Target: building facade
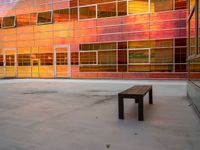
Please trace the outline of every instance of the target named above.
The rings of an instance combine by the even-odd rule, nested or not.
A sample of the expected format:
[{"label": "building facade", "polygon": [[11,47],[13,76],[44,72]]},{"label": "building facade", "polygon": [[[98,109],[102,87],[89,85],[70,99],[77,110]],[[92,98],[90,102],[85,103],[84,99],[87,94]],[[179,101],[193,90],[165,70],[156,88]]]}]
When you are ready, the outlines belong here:
[{"label": "building facade", "polygon": [[[0,20],[1,24],[0,33],[0,77],[3,78],[99,78],[187,78],[187,17],[187,4],[186,0],[70,0],[0,0]],[[200,73],[200,66],[199,62],[194,62],[193,67],[196,75]]]},{"label": "building facade", "polygon": [[200,114],[200,76],[198,72],[199,72],[200,64],[199,66],[200,58],[200,19],[199,21],[200,15],[200,1],[198,0],[188,0],[188,43],[188,78],[189,76],[188,85],[188,96],[191,98],[193,105],[196,109],[199,114]]}]

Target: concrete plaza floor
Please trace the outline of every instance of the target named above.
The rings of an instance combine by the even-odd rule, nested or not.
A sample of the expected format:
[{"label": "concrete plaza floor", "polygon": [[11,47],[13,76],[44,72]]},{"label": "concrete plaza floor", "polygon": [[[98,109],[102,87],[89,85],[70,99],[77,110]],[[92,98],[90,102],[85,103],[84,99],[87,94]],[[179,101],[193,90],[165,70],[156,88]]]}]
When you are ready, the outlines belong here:
[{"label": "concrete plaza floor", "polygon": [[[109,150],[200,150],[200,120],[195,113],[186,96],[186,81],[167,80],[163,81],[147,80],[66,80],[63,79],[59,80],[25,79],[23,80],[18,79],[14,80],[0,80],[0,150]],[[148,96],[145,97],[145,121],[140,123],[137,119],[137,104],[132,100],[125,100],[125,120],[118,120],[117,97],[117,93],[135,84],[153,84],[154,96],[154,105],[148,105]]]}]

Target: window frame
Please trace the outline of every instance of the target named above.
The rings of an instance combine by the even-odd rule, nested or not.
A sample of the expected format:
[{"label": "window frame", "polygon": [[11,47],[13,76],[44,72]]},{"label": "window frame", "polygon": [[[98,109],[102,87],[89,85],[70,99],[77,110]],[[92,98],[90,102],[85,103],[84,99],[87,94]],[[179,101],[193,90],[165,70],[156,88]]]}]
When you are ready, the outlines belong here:
[{"label": "window frame", "polygon": [[[91,20],[99,18],[98,17],[98,13],[97,15],[98,11],[97,8],[98,10],[97,4],[90,4],[92,5],[87,5],[79,6],[78,9],[78,21],[83,20]],[[81,19],[80,16],[80,8],[89,7],[93,7],[94,5],[96,9],[95,14],[96,12],[95,18],[91,18]]]},{"label": "window frame", "polygon": [[[11,28],[15,28],[16,26],[16,15],[12,16],[4,16],[2,17],[1,28],[4,29]],[[14,25],[12,26],[8,26],[4,27],[3,25],[4,21],[4,18],[9,18],[10,17],[14,17]]]},{"label": "window frame", "polygon": [[[40,25],[51,24],[54,22],[54,14],[53,10],[49,10],[47,11],[43,11],[37,12],[37,16],[36,25]],[[50,22],[40,23],[38,21],[39,17],[38,19],[39,13],[45,13],[46,12],[50,12],[51,14],[51,21]]]}]

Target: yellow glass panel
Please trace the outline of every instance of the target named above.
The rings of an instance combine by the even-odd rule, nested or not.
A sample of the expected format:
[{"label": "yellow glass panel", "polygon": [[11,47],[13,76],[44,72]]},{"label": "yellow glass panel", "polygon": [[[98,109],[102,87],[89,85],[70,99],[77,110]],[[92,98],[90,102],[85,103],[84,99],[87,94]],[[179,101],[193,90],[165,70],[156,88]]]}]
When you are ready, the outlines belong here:
[{"label": "yellow glass panel", "polygon": [[6,66],[6,77],[15,77],[15,67],[11,66]]},{"label": "yellow glass panel", "polygon": [[28,66],[24,67],[26,66],[19,66],[17,67],[18,69],[17,73],[18,71],[18,77],[23,77],[21,78],[26,77],[31,77],[31,67],[26,67]]},{"label": "yellow glass panel", "polygon": [[18,48],[17,51],[18,54],[30,54],[31,52],[31,48]]},{"label": "yellow glass panel", "polygon": [[4,67],[0,66],[0,78],[3,78],[4,76]]},{"label": "yellow glass panel", "polygon": [[38,47],[32,47],[32,53],[38,53]]},{"label": "yellow glass panel", "polygon": [[131,0],[130,2],[129,0],[128,6],[128,10],[129,14],[130,14],[145,13],[149,11],[149,7],[148,0]]},{"label": "yellow glass panel", "polygon": [[40,66],[39,69],[39,73],[40,77],[48,78],[52,77],[50,78],[54,77],[54,66]]},{"label": "yellow glass panel", "polygon": [[38,78],[39,76],[39,67],[37,66],[32,66],[32,77],[34,78]]}]

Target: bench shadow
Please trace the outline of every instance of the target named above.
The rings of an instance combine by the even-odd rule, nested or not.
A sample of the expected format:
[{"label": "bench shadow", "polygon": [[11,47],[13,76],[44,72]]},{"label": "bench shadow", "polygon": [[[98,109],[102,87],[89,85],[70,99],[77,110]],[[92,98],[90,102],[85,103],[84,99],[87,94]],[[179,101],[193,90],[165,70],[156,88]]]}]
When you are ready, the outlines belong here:
[{"label": "bench shadow", "polygon": [[[125,102],[124,105],[124,115],[125,119],[131,119],[138,120],[138,104],[134,102],[136,101],[133,99],[127,99],[123,102]],[[149,104],[149,102],[148,98],[145,98],[144,101],[144,121],[150,120],[151,117],[152,119],[153,110],[153,106],[156,104]]]}]

